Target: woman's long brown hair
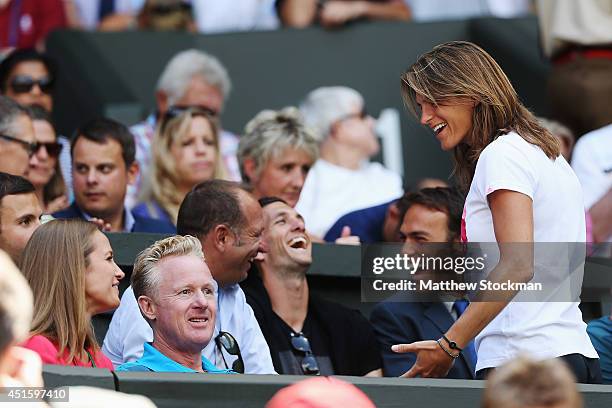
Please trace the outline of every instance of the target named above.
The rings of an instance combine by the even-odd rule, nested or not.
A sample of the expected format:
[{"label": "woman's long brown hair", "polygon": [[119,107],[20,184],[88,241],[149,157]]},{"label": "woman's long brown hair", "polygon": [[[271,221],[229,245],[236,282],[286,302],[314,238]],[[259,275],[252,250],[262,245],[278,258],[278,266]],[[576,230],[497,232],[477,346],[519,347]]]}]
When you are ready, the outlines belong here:
[{"label": "woman's long brown hair", "polygon": [[33,234],[22,255],[21,270],[31,286],[34,297],[34,315],[32,324],[31,335],[42,335],[54,341],[59,347],[58,358],[67,350],[68,354],[67,362],[88,360],[86,349],[97,352],[99,348],[91,324],[91,319],[87,311],[87,302],[85,288],[85,274],[88,263],[88,256],[93,250],[92,238],[97,229],[93,223],[75,219],[68,220],[53,220],[39,227]]},{"label": "woman's long brown hair", "polygon": [[417,93],[434,105],[459,100],[469,100],[475,104],[472,120],[472,128],[463,140],[454,149],[454,172],[462,188],[466,191],[471,183],[477,161],[483,149],[500,135],[513,131],[517,133],[529,143],[539,146],[550,159],[554,159],[560,155],[560,142],[548,131],[540,125],[534,115],[523,106],[508,78],[493,58],[485,51],[473,43],[462,41],[454,41],[439,45],[421,56],[401,77],[402,96],[407,107],[418,117],[419,109],[416,100]]}]

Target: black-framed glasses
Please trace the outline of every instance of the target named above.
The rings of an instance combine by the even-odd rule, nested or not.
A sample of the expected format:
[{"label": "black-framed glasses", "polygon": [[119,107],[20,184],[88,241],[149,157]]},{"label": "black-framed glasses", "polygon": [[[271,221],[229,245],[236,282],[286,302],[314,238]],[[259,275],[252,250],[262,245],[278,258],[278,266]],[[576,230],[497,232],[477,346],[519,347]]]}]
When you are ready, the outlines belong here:
[{"label": "black-framed glasses", "polygon": [[14,93],[27,93],[31,92],[34,86],[37,85],[43,93],[50,94],[53,89],[53,79],[49,77],[43,77],[39,79],[35,79],[30,76],[24,75],[18,75],[13,77],[9,84]]},{"label": "black-framed glasses", "polygon": [[[232,367],[232,371],[242,374],[244,373],[244,364],[238,343],[234,337],[228,332],[220,331],[218,335],[215,338],[215,343],[219,349],[223,348],[228,354],[237,356],[237,359],[233,362]],[[222,352],[221,353],[226,369],[228,366],[224,356]]]},{"label": "black-framed glasses", "polygon": [[290,339],[292,347],[296,350],[301,352],[305,354],[301,362],[301,366],[303,374],[308,375],[320,375],[320,370],[317,361],[312,352],[310,344],[308,338],[301,332],[297,333],[291,333],[291,337]]},{"label": "black-framed glasses", "polygon": [[202,105],[171,105],[168,109],[164,114],[161,119],[161,126],[160,130],[162,134],[163,133],[167,125],[171,120],[180,116],[186,113],[186,112],[190,112],[194,115],[203,115],[211,119],[216,119],[220,113],[212,109]]},{"label": "black-framed glasses", "polygon": [[30,142],[19,139],[8,135],[2,134],[0,134],[0,138],[3,139],[20,144],[27,152],[29,157],[31,157],[38,149],[37,144],[33,142]]},{"label": "black-framed glasses", "polygon": [[35,142],[34,145],[35,152],[37,152],[43,147],[46,149],[47,153],[50,157],[57,158],[60,154],[62,150],[63,147],[64,146],[57,142]]}]

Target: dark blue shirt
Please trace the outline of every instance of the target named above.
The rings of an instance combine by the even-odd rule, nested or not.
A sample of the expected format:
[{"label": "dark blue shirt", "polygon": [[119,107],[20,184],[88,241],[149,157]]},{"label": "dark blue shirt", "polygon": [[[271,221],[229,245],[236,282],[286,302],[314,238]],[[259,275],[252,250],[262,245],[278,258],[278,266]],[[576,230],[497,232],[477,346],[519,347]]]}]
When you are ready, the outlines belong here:
[{"label": "dark blue shirt", "polygon": [[351,229],[351,234],[359,237],[362,244],[383,242],[383,228],[385,219],[389,205],[397,200],[394,200],[390,202],[376,206],[354,211],[346,214],[337,220],[324,237],[325,242],[333,242],[340,237],[344,226],[349,226]]}]

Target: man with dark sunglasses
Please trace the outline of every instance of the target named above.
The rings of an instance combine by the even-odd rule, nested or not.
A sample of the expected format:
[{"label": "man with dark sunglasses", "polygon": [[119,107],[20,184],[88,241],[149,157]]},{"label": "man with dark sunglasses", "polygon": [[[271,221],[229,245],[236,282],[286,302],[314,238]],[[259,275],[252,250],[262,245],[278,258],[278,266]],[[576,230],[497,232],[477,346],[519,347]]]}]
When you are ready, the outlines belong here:
[{"label": "man with dark sunglasses", "polygon": [[264,240],[267,251],[264,259],[255,263],[257,268],[252,268],[247,279],[241,285],[260,325],[270,349],[275,369],[280,374],[382,376],[382,363],[373,329],[365,318],[358,312],[321,298],[309,291],[306,273],[312,262],[312,244],[304,226],[304,220],[298,212],[280,198],[268,197],[259,200],[264,212]]},{"label": "man with dark sunglasses", "polygon": [[0,65],[0,90],[2,94],[11,98],[23,106],[39,105],[49,112],[51,112],[53,107],[53,101],[52,94],[55,76],[54,67],[49,57],[34,50],[27,50],[17,50],[10,54]]},{"label": "man with dark sunglasses", "polygon": [[37,164],[37,159],[34,154],[36,147],[33,128],[32,121],[26,110],[10,99],[0,95],[0,171],[11,174],[21,176],[27,175],[29,164]]},{"label": "man with dark sunglasses", "polygon": [[[25,107],[39,106],[51,115],[53,108],[53,92],[56,75],[56,65],[49,56],[34,49],[17,49],[8,55],[0,64],[0,93],[10,98]],[[59,156],[60,165],[69,197],[73,197],[72,188],[70,143],[65,136],[58,135],[57,140],[63,147]]]}]

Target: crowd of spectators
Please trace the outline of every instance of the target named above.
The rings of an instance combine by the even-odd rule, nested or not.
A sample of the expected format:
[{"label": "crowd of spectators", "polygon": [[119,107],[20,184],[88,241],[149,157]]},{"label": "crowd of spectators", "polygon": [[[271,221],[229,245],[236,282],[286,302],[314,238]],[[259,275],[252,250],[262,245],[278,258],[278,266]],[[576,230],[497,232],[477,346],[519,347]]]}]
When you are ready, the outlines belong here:
[{"label": "crowd of spectators", "polygon": [[[242,137],[223,129],[220,117],[233,85],[221,60],[196,48],[179,52],[167,61],[155,88],[155,110],[133,127],[103,116],[82,123],[69,138],[57,133],[52,116],[57,67],[44,50],[44,39],[54,28],[183,30],[204,33],[311,26],[336,27],[357,19],[428,20],[430,4],[416,0],[360,1],[277,0],[224,2],[141,0],[120,1],[46,0],[34,8],[34,1],[0,0],[0,51],[7,55],[0,63],[0,323],[8,329],[0,342],[0,384],[42,385],[40,363],[103,368],[113,371],[377,376],[398,377],[418,366],[417,353],[398,353],[394,345],[441,339],[458,346],[444,337],[470,305],[464,295],[453,301],[411,302],[395,297],[375,305],[368,321],[360,312],[320,297],[309,288],[307,271],[313,262],[313,243],[359,244],[400,243],[405,253],[427,243],[443,243],[449,248],[465,239],[466,189],[438,179],[424,179],[414,188],[406,188],[400,175],[373,160],[381,149],[375,131],[376,119],[366,112],[366,101],[359,91],[345,86],[318,86],[284,109],[259,111],[245,126]],[[587,242],[612,242],[612,118],[605,109],[594,108],[592,114],[567,113],[567,101],[579,94],[594,102],[610,96],[609,89],[574,83],[560,90],[559,80],[579,82],[569,65],[584,72],[609,72],[611,38],[599,43],[595,32],[584,46],[571,37],[561,46],[550,28],[567,14],[545,15],[551,5],[540,1],[544,50],[554,63],[549,90],[557,102],[555,117],[568,118],[564,124],[523,112],[527,125],[553,146],[565,176],[578,178],[583,192]],[[484,367],[491,389],[485,392],[483,406],[501,406],[510,399],[521,399],[523,407],[554,403],[569,407],[581,406],[572,374],[559,360],[531,361],[512,349],[510,361],[499,361],[499,368]],[[121,294],[118,287],[125,274],[115,263],[111,244],[104,232],[149,232],[170,235],[145,248],[136,258],[128,289]],[[435,18],[482,15],[513,16],[531,12],[532,1],[501,2],[490,0],[475,2],[432,2],[446,11]],[[439,105],[413,89],[415,109],[436,134],[455,127],[458,106]],[[601,359],[602,382],[612,383],[612,319],[607,315],[589,323],[588,334]],[[460,379],[477,379],[477,344],[469,340],[456,355],[437,342],[455,363],[443,376]],[[319,381],[282,391],[268,405],[281,406],[307,387],[326,389],[330,384]],[[93,316],[112,311],[112,321],[100,345],[91,326]],[[366,407],[372,402],[339,381],[333,388]],[[548,401],[520,386],[527,380],[548,391]],[[589,365],[585,382],[600,382]],[[430,118],[440,114],[450,119],[432,126]],[[473,168],[459,177],[474,178]],[[512,143],[528,143],[518,136]]]}]

